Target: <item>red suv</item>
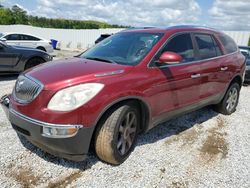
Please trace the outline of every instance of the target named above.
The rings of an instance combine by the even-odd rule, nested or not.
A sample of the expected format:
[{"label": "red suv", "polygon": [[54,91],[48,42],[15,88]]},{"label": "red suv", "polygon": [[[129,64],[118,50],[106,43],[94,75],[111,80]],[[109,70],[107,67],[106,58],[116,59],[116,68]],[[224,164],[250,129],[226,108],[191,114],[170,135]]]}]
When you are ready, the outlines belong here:
[{"label": "red suv", "polygon": [[109,37],[76,58],[55,61],[41,65],[24,73],[18,77],[12,94],[2,98],[2,103],[9,119],[16,132],[23,135],[35,145],[54,155],[76,161],[83,160],[92,144],[98,157],[102,160],[112,164],[120,164],[129,156],[135,145],[138,133],[147,131],[153,127],[172,118],[198,109],[208,105],[214,105],[218,111],[228,115],[236,110],[245,70],[245,57],[241,54],[233,40],[223,33],[209,28],[186,26],[176,26],[178,27],[162,28],[132,29],[123,31]]}]

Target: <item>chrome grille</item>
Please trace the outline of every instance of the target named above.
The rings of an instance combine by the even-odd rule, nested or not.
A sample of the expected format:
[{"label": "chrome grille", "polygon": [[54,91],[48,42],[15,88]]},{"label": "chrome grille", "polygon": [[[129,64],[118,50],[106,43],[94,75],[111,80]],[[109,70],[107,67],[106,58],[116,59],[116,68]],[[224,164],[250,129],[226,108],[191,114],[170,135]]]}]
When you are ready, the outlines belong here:
[{"label": "chrome grille", "polygon": [[13,91],[14,98],[17,102],[22,103],[28,103],[34,100],[41,91],[43,89],[43,85],[38,81],[30,77],[25,76],[21,75],[20,75],[17,80]]}]

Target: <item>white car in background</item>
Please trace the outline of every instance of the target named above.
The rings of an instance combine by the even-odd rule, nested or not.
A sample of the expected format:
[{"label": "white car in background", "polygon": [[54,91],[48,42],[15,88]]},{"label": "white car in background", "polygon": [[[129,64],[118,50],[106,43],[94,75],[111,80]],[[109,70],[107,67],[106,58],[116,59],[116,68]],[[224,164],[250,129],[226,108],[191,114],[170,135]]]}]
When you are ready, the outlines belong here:
[{"label": "white car in background", "polygon": [[8,45],[19,46],[25,47],[34,48],[44,51],[50,54],[53,52],[53,47],[52,49],[51,41],[34,36],[29,34],[21,33],[0,33],[0,40],[7,43]]}]

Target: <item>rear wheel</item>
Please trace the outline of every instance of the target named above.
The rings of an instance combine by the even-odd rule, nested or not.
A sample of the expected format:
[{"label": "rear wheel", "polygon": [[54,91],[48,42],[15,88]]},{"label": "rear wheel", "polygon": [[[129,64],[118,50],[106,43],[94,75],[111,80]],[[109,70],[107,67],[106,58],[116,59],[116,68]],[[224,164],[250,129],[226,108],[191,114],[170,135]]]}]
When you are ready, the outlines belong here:
[{"label": "rear wheel", "polygon": [[43,47],[40,46],[36,48],[40,50],[41,50],[45,52],[46,52],[46,49]]},{"label": "rear wheel", "polygon": [[225,115],[229,115],[236,111],[236,108],[238,104],[239,97],[240,87],[238,83],[233,83],[229,88],[225,95],[223,99],[219,104],[215,106],[215,110]]},{"label": "rear wheel", "polygon": [[26,70],[33,67],[45,62],[43,59],[39,58],[33,58],[29,60],[28,61],[25,66],[25,70]]},{"label": "rear wheel", "polygon": [[129,103],[112,110],[107,116],[101,123],[99,129],[96,134],[95,141],[95,150],[97,155],[100,159],[104,161],[115,165],[120,164],[126,160],[134,148],[137,138],[140,119],[140,114],[137,107],[133,103]]}]

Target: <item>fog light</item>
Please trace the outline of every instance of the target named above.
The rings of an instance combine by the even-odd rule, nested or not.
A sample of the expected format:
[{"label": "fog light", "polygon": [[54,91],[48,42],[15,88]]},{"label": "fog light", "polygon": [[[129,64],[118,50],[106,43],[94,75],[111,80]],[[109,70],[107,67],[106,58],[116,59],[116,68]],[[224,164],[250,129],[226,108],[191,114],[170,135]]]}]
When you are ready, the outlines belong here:
[{"label": "fog light", "polygon": [[65,138],[72,137],[76,135],[79,129],[80,128],[76,126],[74,127],[43,127],[43,131],[42,136],[46,137],[57,138]]}]

